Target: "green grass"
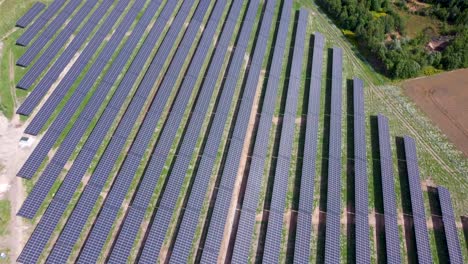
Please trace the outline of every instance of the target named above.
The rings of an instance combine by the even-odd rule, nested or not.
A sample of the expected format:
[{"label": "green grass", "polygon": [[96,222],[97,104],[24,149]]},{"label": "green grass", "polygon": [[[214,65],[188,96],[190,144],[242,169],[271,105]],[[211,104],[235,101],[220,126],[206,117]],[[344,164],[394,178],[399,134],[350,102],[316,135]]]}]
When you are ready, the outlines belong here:
[{"label": "green grass", "polygon": [[387,13],[383,12],[381,12],[371,11],[372,17],[375,19],[379,19],[377,18],[383,17],[387,15]]},{"label": "green grass", "polygon": [[417,36],[421,33],[427,28],[431,28],[437,34],[439,33],[442,26],[442,22],[428,16],[422,16],[410,13],[397,8],[394,9],[403,20],[405,25],[406,33],[411,39]]},{"label": "green grass", "polygon": [[8,234],[8,225],[11,218],[11,205],[9,200],[0,200],[0,236],[4,236]]}]

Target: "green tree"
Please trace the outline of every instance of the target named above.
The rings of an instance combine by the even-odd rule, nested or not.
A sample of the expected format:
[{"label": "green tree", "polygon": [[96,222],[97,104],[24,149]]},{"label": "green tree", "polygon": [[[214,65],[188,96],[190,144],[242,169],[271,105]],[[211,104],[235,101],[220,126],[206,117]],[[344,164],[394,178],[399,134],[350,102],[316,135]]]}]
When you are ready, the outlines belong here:
[{"label": "green tree", "polygon": [[411,59],[403,59],[397,63],[395,68],[395,72],[394,73],[396,78],[408,78],[416,76],[419,72],[421,68],[421,66],[415,61]]}]

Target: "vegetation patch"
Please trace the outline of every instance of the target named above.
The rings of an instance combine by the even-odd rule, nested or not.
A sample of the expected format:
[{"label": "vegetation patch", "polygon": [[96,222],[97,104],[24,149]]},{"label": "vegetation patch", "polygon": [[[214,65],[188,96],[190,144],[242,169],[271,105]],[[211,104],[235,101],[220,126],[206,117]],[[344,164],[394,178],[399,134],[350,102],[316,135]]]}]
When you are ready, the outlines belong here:
[{"label": "vegetation patch", "polygon": [[3,236],[7,234],[8,232],[8,226],[11,216],[11,205],[9,200],[0,200],[0,236]]}]

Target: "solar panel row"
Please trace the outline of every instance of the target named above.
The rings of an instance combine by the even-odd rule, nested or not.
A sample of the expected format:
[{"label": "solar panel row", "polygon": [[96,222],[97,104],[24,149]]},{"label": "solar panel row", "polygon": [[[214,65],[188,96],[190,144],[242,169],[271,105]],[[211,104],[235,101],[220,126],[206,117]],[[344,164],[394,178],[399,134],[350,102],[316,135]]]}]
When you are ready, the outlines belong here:
[{"label": "solar panel row", "polygon": [[[161,246],[165,236],[167,227],[171,219],[172,212],[180,190],[191,156],[190,154],[195,146],[198,134],[205,115],[206,109],[209,105],[211,94],[213,91],[218,75],[223,63],[225,54],[233,31],[236,24],[236,20],[242,5],[242,1],[236,0],[232,7],[215,54],[212,60],[201,91],[198,97],[197,105],[191,119],[178,155],[164,192],[160,208],[156,213],[147,239],[141,255],[141,261],[148,262],[153,262],[158,257]],[[200,69],[199,65],[203,64],[204,58],[210,45],[220,17],[224,8],[225,2],[218,1],[211,17],[206,27],[202,38],[187,74],[187,76],[198,76]],[[177,98],[161,136],[159,141],[166,142],[172,142],[182,119],[185,108],[191,93],[183,92],[179,92],[180,94]],[[130,242],[131,237],[135,237],[136,231],[130,237],[128,231],[125,236],[119,236],[116,246],[120,252],[125,248],[125,241]],[[184,91],[188,88],[193,90],[193,85],[196,78],[192,77],[192,82],[185,81],[180,91]],[[132,225],[124,226],[122,230],[127,230],[131,229]],[[119,241],[122,241],[123,246],[119,246]],[[127,256],[129,250],[127,246],[126,254]],[[161,151],[168,152],[169,148]]]},{"label": "solar panel row", "polygon": [[312,227],[312,219],[314,192],[315,173],[316,169],[315,165],[316,161],[317,145],[318,132],[320,109],[320,97],[321,91],[322,69],[323,58],[324,38],[320,33],[315,33],[314,38],[312,65],[306,124],[302,169],[299,203],[299,207],[297,219],[296,238],[294,252],[294,263],[308,263],[310,258],[310,250]]},{"label": "solar panel row", "polygon": [[[236,0],[232,4],[222,32],[204,82],[186,131],[179,153],[185,157],[191,157],[194,151],[198,137],[199,137],[204,119],[207,113],[211,98],[223,64],[225,57],[242,5],[243,0]],[[182,263],[187,262],[196,228],[198,220],[203,204],[209,180],[211,176],[211,169],[207,169],[207,165],[213,163],[215,159],[215,155],[206,152],[203,155],[198,171],[194,173],[195,180],[191,191],[185,211],[183,215],[170,260],[171,263]],[[187,172],[191,160],[187,158],[177,158],[174,164],[172,173],[170,178],[183,178]],[[149,240],[158,235],[154,224],[147,239]],[[218,124],[212,125],[224,128],[218,120]],[[249,6],[250,10],[255,10],[254,6]],[[177,183],[178,186],[173,188],[180,188],[180,183]],[[254,11],[250,11],[248,15],[252,15]],[[249,17],[247,21],[253,21]],[[220,117],[225,114],[219,113]],[[154,223],[158,223],[155,219]]]},{"label": "solar panel row", "polygon": [[238,228],[233,257],[236,261],[249,255],[250,246],[255,220],[255,212],[257,207],[260,191],[268,145],[268,140],[270,132],[277,94],[279,81],[283,64],[283,58],[285,49],[286,37],[288,32],[291,13],[292,1],[287,0],[283,4],[279,26],[269,74],[268,81],[263,104],[253,152],[253,157],[251,162],[245,194]]},{"label": "solar panel row", "polygon": [[16,22],[16,26],[22,28],[24,28],[28,26],[39,14],[45,7],[45,4],[44,4],[40,2],[36,2],[20,19]]},{"label": "solar panel row", "polygon": [[17,45],[26,46],[30,43],[30,42],[57,12],[63,5],[66,1],[67,0],[54,0],[48,7],[34,22],[22,35],[16,42]]},{"label": "solar panel row", "polygon": [[417,250],[418,262],[424,264],[432,263],[432,259],[427,228],[423,196],[420,181],[418,162],[416,151],[416,146],[414,140],[408,136],[404,136],[404,145],[409,187],[415,234]]},{"label": "solar panel row", "polygon": [[[65,95],[78,78],[109,32],[125,8],[125,5],[121,4],[116,6],[105,22],[94,35],[88,45],[81,51],[80,55],[59,83],[44,105],[25,130],[26,133],[36,135],[43,127]],[[87,23],[53,65],[17,111],[18,114],[29,115],[40,102],[69,62],[77,52],[97,24],[96,20],[104,15],[106,11],[101,9],[93,14]],[[106,46],[101,52],[82,82],[87,88],[80,87],[79,92],[84,95],[89,87],[103,70],[105,65],[119,45],[126,32],[132,23],[125,22],[119,26]],[[29,85],[33,83],[47,63],[47,60],[42,67],[36,63],[27,74],[34,73],[30,76],[25,76],[29,81]],[[131,9],[129,13],[137,13],[137,9]],[[77,99],[77,103],[82,102]]]},{"label": "solar panel row", "polygon": [[[205,12],[209,3],[198,6],[173,59],[165,77],[154,98],[135,139],[121,168],[108,195],[96,222],[90,233],[81,253],[78,262],[84,263],[95,262],[99,256],[118,212],[115,208],[120,208],[123,202],[149,142],[168,99],[179,72],[185,60],[199,29],[202,19],[198,19],[196,15]],[[184,2],[178,12],[156,55],[152,61],[150,67],[132,101],[127,111],[116,130],[115,135],[125,139],[130,135],[133,125],[137,119],[144,102],[148,96],[161,70],[163,65],[181,30],[194,2]],[[145,213],[144,207],[133,207],[128,211],[127,220],[130,214],[143,218]],[[138,190],[152,192],[147,185],[141,184]],[[106,182],[96,178],[96,182],[91,179],[91,183],[102,185]],[[120,151],[124,146],[116,141],[115,145]],[[154,157],[166,159],[165,155],[153,154]],[[145,173],[155,173],[149,167]],[[133,245],[133,239],[130,244]]]},{"label": "solar panel row", "polygon": [[[106,0],[91,16],[86,23],[73,39],[56,61],[47,72],[33,91],[17,110],[17,114],[25,115],[29,115],[37,105],[45,94],[56,80],[60,74],[97,25],[96,18],[102,18],[113,1]],[[68,28],[64,30],[57,36],[53,42],[44,52],[30,69],[17,84],[17,88],[24,89],[29,89],[54,58],[55,54],[63,47],[70,36],[80,24],[89,11],[84,8],[67,24]],[[112,23],[106,22],[96,34],[87,49],[97,48],[95,39],[100,39],[97,33],[106,34],[118,18],[118,16],[114,18]],[[84,59],[78,59],[76,64],[82,64]],[[32,47],[22,56],[26,56]],[[114,11],[113,15],[119,15]],[[102,41],[101,39],[98,43],[99,45]],[[35,54],[31,56],[37,56]]]},{"label": "solar panel row", "polygon": [[[204,29],[203,34],[187,71],[185,79],[172,106],[171,111],[163,128],[154,152],[161,156],[167,156],[171,149],[173,141],[179,128],[197,79],[212,41],[227,1],[216,1],[213,11]],[[145,188],[137,190],[134,201],[131,205],[131,209],[123,221],[122,227],[109,258],[110,263],[127,260],[140,227],[142,221],[161,173],[165,164],[165,159],[156,158],[150,160],[150,173],[145,173],[141,183]],[[161,204],[157,211],[142,249],[140,262],[147,263],[157,262],[160,250],[177,201],[179,190],[186,173],[181,174],[179,169],[173,169],[165,188]],[[191,46],[188,42],[193,40],[195,36],[185,35],[182,46],[178,50],[176,56],[168,72],[175,75],[179,72],[184,63],[186,57]],[[196,33],[202,22],[210,1],[201,1],[187,30]],[[130,152],[140,151],[144,153],[145,149],[140,146],[149,144],[150,138],[145,136],[139,137],[135,140]],[[167,79],[163,81],[160,89],[169,91],[176,81]],[[191,155],[184,156],[179,153],[177,160],[190,161]],[[143,122],[155,123],[149,118]],[[199,99],[210,101],[209,96]],[[148,125],[153,130],[155,125]],[[162,162],[156,165],[154,161]],[[127,185],[123,189],[127,188],[131,185]]]},{"label": "solar panel row", "polygon": [[[295,38],[294,47],[289,78],[287,95],[284,112],[280,138],[277,162],[273,185],[272,196],[270,206],[270,215],[267,227],[263,257],[263,262],[270,263],[278,263],[280,254],[283,229],[283,217],[285,208],[289,174],[290,162],[295,129],[295,122],[297,113],[298,95],[300,86],[304,53],[304,46],[308,16],[308,12],[304,9],[300,9]],[[254,217],[250,222],[255,220]]]},{"label": "solar panel row", "polygon": [[[64,109],[50,127],[18,173],[18,176],[29,179],[35,174],[47,154],[53,146],[77,108],[81,103],[103,69],[106,63],[113,55],[139,11],[144,4],[144,0],[138,0],[132,9],[128,13],[100,54],[98,58],[75,91],[71,96]],[[116,79],[116,74],[121,72],[125,64],[131,55],[131,51],[135,48],[149,22],[159,6],[153,6],[154,12],[148,15],[148,18],[138,23],[132,32],[132,34],[107,72],[104,79],[95,91],[89,102],[83,110],[79,119],[67,135],[68,140],[73,140],[73,142],[68,142],[66,146],[72,150],[83,134],[82,129],[86,128],[92,120],[105,98]],[[66,91],[71,85],[78,76],[80,69],[73,70],[75,66],[84,67],[81,63],[75,63],[72,68],[73,72],[70,77],[66,75],[49,99],[58,104],[60,100],[56,101],[57,93],[62,97],[66,94]],[[107,26],[109,31],[119,14],[111,15],[118,11],[114,10],[102,27]],[[36,117],[40,117],[44,115],[43,110],[53,112],[54,107],[49,106],[47,101]],[[96,45],[93,49],[97,47],[104,37],[100,39],[96,39]],[[163,27],[166,21],[161,21],[158,26]],[[59,158],[67,160],[70,154]],[[125,5],[126,1],[121,1],[118,5]],[[159,35],[162,30],[161,27],[155,35]],[[62,84],[66,86],[65,91],[62,90]],[[33,124],[34,120],[30,123],[30,127]],[[115,107],[116,111],[121,107]],[[49,118],[43,118],[45,122]],[[114,76],[111,80],[109,76]],[[156,4],[160,4],[159,0]]]},{"label": "solar panel row", "polygon": [[[26,255],[23,259],[37,258],[48,240],[57,223],[60,219],[64,209],[67,205],[81,180],[98,148],[101,141],[97,142],[91,139],[101,133],[105,133],[108,131],[99,129],[101,122],[95,128],[63,182],[59,190],[54,197],[53,203],[58,203],[65,204],[65,207],[54,211],[48,208],[24,249],[22,255]],[[51,255],[51,259],[55,262],[65,262],[73,247],[74,241],[68,243],[63,241],[74,237],[78,238],[82,227],[88,218],[79,218],[79,222],[85,220],[82,226],[72,225],[72,233],[68,232],[69,223],[76,224],[76,218],[72,218],[78,214],[82,217],[85,211],[80,211],[75,209],[70,219],[58,241]],[[157,34],[149,35],[139,52],[148,57],[158,38],[161,29],[156,22],[152,32]],[[146,27],[154,14],[157,10],[160,2],[153,1],[148,7],[146,12],[140,20],[139,25]],[[85,198],[80,199],[79,205],[85,204],[92,209],[94,205],[95,200],[90,204],[91,199],[87,199],[90,195],[97,194],[98,197],[101,191],[95,192],[96,186],[102,187],[103,185],[94,184],[95,189],[86,189],[83,195]],[[103,123],[109,124],[114,120],[103,115],[100,120],[107,120]],[[120,151],[109,152],[114,156],[118,156]],[[136,37],[140,39],[141,35],[132,35],[129,38]],[[117,111],[112,106],[107,108],[111,111]],[[163,23],[165,24],[169,16],[168,14],[164,19]],[[134,15],[130,15],[125,17],[135,19]],[[143,7],[145,1],[142,1],[139,9]],[[129,89],[131,88],[125,87],[121,89]],[[133,20],[128,20],[130,24]],[[137,3],[132,7],[136,7]],[[53,252],[58,251],[58,253]]]},{"label": "solar panel row", "polygon": [[[69,23],[66,24],[63,29],[48,48],[44,52],[41,57],[49,58],[47,64],[65,44],[68,39],[85,19],[96,5],[98,1],[96,0],[87,0],[83,6],[78,10]],[[27,67],[34,59],[37,55],[46,45],[52,37],[66,22],[72,14],[70,13],[62,16],[62,12],[49,26],[40,37],[38,37],[28,49],[17,61],[16,65],[23,67]],[[107,6],[106,10],[112,4],[111,0],[103,1],[102,6]],[[73,1],[75,4],[74,9],[76,9],[80,1]],[[101,17],[104,15],[105,11],[101,13]],[[42,63],[39,59],[36,63]],[[66,10],[68,6],[64,9]]]},{"label": "solar panel row", "polygon": [[379,147],[381,172],[382,190],[382,195],[384,210],[386,257],[387,263],[396,264],[401,263],[399,231],[398,225],[394,179],[392,155],[390,143],[390,139],[388,119],[380,114],[377,116],[378,128]]},{"label": "solar panel row", "polygon": [[[54,111],[57,106],[81,73],[100,45],[102,41],[106,36],[102,35],[84,49],[77,61],[73,65],[66,75],[61,81],[58,87],[54,91],[53,95],[47,101],[25,130],[26,134],[37,135]],[[87,93],[103,70],[112,56],[114,51],[118,47],[121,42],[113,39],[121,39],[125,36],[126,32],[121,31],[114,33],[113,38],[99,55],[95,62],[82,81],[72,96],[70,102],[74,107],[78,107],[83,100]],[[49,89],[62,70],[61,66],[65,67],[69,58],[70,60],[76,51],[71,50],[68,58],[63,60],[58,66],[57,64],[47,73],[51,73],[51,79],[43,79],[39,85],[28,98],[32,97],[32,101],[27,102],[27,111],[31,112]],[[126,60],[118,60],[110,70],[106,81],[111,84],[124,66]],[[69,119],[74,112],[71,109],[64,121]],[[144,29],[139,28],[137,34],[143,35]],[[111,24],[106,25],[108,31],[112,28]],[[130,10],[133,14],[136,10]],[[124,52],[132,52],[129,49]],[[80,46],[76,46],[77,51]],[[127,53],[127,58],[131,55]]]},{"label": "solar panel row", "polygon": [[[79,0],[75,1],[69,1],[68,3],[36,39],[31,46],[30,49],[32,48],[32,52],[39,52],[48,42],[54,35],[65,23],[83,1],[84,0]],[[96,2],[93,0],[89,0],[80,7],[82,8],[87,8],[87,4],[93,6]],[[24,39],[24,35],[17,40],[17,42],[20,45],[25,44]],[[17,66],[23,66],[22,64],[17,62]],[[30,57],[31,61],[35,57]],[[92,4],[88,2],[95,2]]]},{"label": "solar panel row", "polygon": [[369,203],[368,200],[368,190],[367,167],[365,120],[364,101],[364,92],[363,81],[357,78],[353,79],[353,108],[354,132],[353,136],[354,140],[354,151],[355,201],[355,227],[356,263],[370,263],[369,225],[368,212]]},{"label": "solar panel row", "polygon": [[[250,66],[245,84],[244,90],[240,96],[241,101],[235,122],[233,131],[228,148],[228,153],[222,173],[214,208],[210,221],[201,261],[203,263],[211,263],[216,262],[221,244],[224,237],[224,226],[225,226],[236,179],[242,150],[252,109],[253,102],[257,88],[268,39],[272,23],[273,14],[275,10],[276,1],[271,0],[266,2],[262,19]],[[232,95],[225,97],[223,93],[216,113],[227,113],[232,102]],[[248,43],[248,40],[240,38],[238,43]],[[211,152],[215,157],[217,152],[216,150]],[[219,146],[219,141],[215,141],[215,146]],[[224,127],[225,117],[224,122],[220,127]]]},{"label": "solar panel row", "polygon": [[335,47],[333,49],[333,58],[331,82],[331,95],[330,124],[328,168],[327,203],[327,211],[325,237],[325,263],[340,263],[340,224],[341,202],[341,127],[342,105],[342,49]]},{"label": "solar panel row", "polygon": [[441,210],[442,212],[442,218],[444,226],[445,234],[445,238],[449,255],[449,259],[450,263],[459,264],[463,264],[463,258],[460,246],[456,224],[455,219],[455,215],[453,211],[452,203],[450,193],[446,188],[442,187],[438,187],[438,192]]}]

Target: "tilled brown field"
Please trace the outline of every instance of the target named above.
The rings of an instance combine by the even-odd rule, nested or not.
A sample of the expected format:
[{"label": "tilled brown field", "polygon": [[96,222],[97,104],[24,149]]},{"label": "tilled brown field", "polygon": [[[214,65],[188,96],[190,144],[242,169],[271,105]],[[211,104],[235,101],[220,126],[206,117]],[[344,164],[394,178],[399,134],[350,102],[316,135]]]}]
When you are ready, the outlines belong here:
[{"label": "tilled brown field", "polygon": [[405,93],[415,102],[444,133],[467,157],[468,154],[468,69],[463,69],[434,76],[406,81],[403,85]]}]

